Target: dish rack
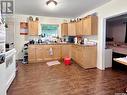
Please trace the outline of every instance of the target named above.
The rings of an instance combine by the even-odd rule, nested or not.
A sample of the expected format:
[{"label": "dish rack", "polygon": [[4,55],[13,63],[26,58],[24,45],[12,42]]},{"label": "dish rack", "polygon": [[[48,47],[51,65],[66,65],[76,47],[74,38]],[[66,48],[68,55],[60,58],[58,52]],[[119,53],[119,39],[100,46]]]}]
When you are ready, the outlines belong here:
[{"label": "dish rack", "polygon": [[24,44],[23,51],[22,49],[23,54],[23,58],[22,63],[24,64],[28,64],[28,44]]}]

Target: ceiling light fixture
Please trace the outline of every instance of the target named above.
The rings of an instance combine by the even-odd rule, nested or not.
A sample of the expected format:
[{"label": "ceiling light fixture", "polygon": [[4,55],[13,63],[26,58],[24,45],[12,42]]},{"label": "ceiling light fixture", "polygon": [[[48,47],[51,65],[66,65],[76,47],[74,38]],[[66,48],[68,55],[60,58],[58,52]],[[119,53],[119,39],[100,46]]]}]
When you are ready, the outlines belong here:
[{"label": "ceiling light fixture", "polygon": [[54,0],[50,0],[45,3],[51,8],[54,8],[57,4],[58,3]]}]

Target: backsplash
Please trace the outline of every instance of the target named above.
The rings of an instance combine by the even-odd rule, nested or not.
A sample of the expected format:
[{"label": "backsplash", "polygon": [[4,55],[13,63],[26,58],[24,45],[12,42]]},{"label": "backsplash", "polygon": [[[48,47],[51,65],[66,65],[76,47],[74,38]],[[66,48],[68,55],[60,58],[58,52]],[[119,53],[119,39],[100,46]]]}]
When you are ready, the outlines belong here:
[{"label": "backsplash", "polygon": [[89,40],[87,41],[92,41],[97,43],[98,41],[97,42],[98,38],[97,40],[97,35],[92,35],[90,36],[83,36],[83,38],[87,38]]}]

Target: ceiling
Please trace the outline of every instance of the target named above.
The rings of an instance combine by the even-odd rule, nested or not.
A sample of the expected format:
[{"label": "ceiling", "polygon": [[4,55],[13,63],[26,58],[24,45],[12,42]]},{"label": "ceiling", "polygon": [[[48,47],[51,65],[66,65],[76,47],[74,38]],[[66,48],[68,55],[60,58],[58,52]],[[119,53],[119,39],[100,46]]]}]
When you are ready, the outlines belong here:
[{"label": "ceiling", "polygon": [[54,17],[67,18],[71,18],[79,16],[84,13],[88,11],[98,7],[112,0],[56,0],[58,3],[57,7],[53,8],[55,9],[49,9],[46,5],[46,1],[48,0],[15,0],[16,9],[15,10],[17,14],[33,15],[42,16]]}]

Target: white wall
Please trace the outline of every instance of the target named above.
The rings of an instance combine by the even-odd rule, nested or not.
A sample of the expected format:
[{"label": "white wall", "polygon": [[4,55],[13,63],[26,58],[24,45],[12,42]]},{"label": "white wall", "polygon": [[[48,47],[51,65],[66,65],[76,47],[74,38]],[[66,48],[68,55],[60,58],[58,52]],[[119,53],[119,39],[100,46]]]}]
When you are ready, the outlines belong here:
[{"label": "white wall", "polygon": [[82,17],[83,17],[91,14],[96,12],[99,18],[99,22],[97,23],[99,23],[98,28],[99,29],[98,32],[98,53],[97,58],[98,56],[97,60],[98,58],[97,62],[97,66],[98,68],[103,70],[104,68],[105,70],[105,63],[104,65],[105,61],[105,34],[106,36],[105,32],[106,28],[105,25],[106,27],[105,23],[106,25],[105,21],[107,17],[108,18],[116,16],[123,13],[127,13],[127,0],[113,0],[104,5],[100,7],[95,9],[83,14],[84,15],[79,16]]},{"label": "white wall", "polygon": [[6,22],[8,26],[8,28],[6,28],[6,43],[14,43],[14,16],[11,15],[9,16],[10,15],[6,16]]},{"label": "white wall", "polygon": [[[24,43],[28,40],[28,36],[20,35],[20,22],[24,22],[25,20],[25,23],[28,19],[29,15],[16,15],[15,18],[16,16],[15,21],[15,47],[17,51],[16,58],[17,59],[22,59],[22,51]],[[39,17],[40,21],[40,24],[59,24],[59,35],[61,35],[61,23],[62,23],[67,19],[63,18],[56,18],[52,17],[54,18],[48,17],[36,16],[32,16],[33,18],[38,17]]]}]

